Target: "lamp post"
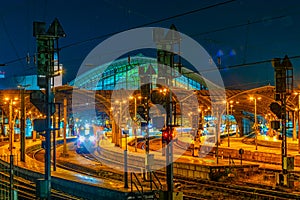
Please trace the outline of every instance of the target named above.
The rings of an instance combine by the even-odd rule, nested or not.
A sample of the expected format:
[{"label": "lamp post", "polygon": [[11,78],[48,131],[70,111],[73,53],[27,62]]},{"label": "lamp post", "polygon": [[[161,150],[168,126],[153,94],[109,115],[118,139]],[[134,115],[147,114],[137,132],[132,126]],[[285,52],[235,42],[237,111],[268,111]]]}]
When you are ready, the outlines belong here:
[{"label": "lamp post", "polygon": [[[214,117],[216,118],[215,122],[216,126],[215,127],[214,132],[216,136],[216,163],[218,166],[219,162],[219,147],[221,139],[220,138],[220,129],[221,121],[224,110],[224,102],[220,102],[222,103],[218,105],[216,111],[210,115],[216,116]],[[208,109],[210,109],[209,107]]]},{"label": "lamp post", "polygon": [[228,140],[228,147],[230,147],[230,141],[229,126],[229,102],[226,102],[226,125]]},{"label": "lamp post", "polygon": [[298,112],[298,108],[296,107],[293,111],[292,116],[293,120],[292,124],[293,122],[293,129],[292,136],[292,140],[295,141],[297,140],[297,136],[296,125],[296,120],[297,122],[296,117],[296,113]]},{"label": "lamp post", "polygon": [[9,99],[9,145],[10,155],[12,155],[13,144],[14,142],[14,136],[12,124],[12,106],[13,102],[12,99]]},{"label": "lamp post", "polygon": [[[232,99],[230,102],[230,113],[229,114],[234,117],[233,115],[234,109],[233,111],[234,104],[239,104],[239,101],[235,101],[235,103]],[[235,132],[236,130],[236,137],[238,137],[238,132],[236,128]],[[232,120],[230,124],[231,126],[232,124]]]},{"label": "lamp post", "polygon": [[119,137],[119,143],[121,149],[122,147],[122,127],[121,129],[122,121],[122,111],[123,113],[122,108],[122,103],[126,103],[125,99],[124,101],[122,101],[116,100],[115,103],[118,104],[119,104],[119,109],[118,124],[118,133],[117,133]]},{"label": "lamp post", "polygon": [[257,130],[257,100],[259,100],[262,98],[260,97],[250,97],[251,102],[253,99],[254,101],[254,119],[255,117],[254,123],[255,137],[255,141],[256,151],[257,149],[257,133],[258,135]]},{"label": "lamp post", "polygon": [[63,120],[64,118],[63,125],[63,150],[62,155],[66,157],[68,156],[67,149],[67,143],[66,136],[67,128],[66,130],[67,126],[67,120],[68,122],[67,117],[67,98],[64,98],[63,101]]},{"label": "lamp post", "polygon": [[137,132],[136,128],[137,114],[137,98],[140,99],[141,99],[141,96],[136,97],[132,96],[128,97],[131,99],[134,99],[134,119],[133,128],[135,139],[135,152],[137,152]]},{"label": "lamp post", "polygon": [[26,140],[25,131],[25,122],[26,118],[25,109],[25,88],[31,86],[28,84],[26,85],[19,85],[17,86],[20,90],[21,105],[20,112],[21,117],[20,118],[20,149],[21,155],[20,157],[21,161],[25,162],[25,138]]},{"label": "lamp post", "polygon": [[118,133],[120,137],[120,146],[122,149],[122,136],[124,133],[125,137],[125,148],[123,152],[124,154],[124,188],[128,188],[128,171],[127,154],[127,142],[128,130],[122,130],[122,126],[121,128],[122,122],[122,103],[126,103],[125,99],[124,101],[116,100],[115,103],[118,104],[119,104],[119,109],[118,126]]},{"label": "lamp post", "polygon": [[[229,101],[226,101],[226,127],[228,139],[228,147],[230,147],[230,113],[232,116],[232,110],[234,101],[232,99],[231,101],[227,102]],[[236,103],[238,103],[237,101]],[[231,113],[230,111],[231,109]]]},{"label": "lamp post", "polygon": [[[8,98],[8,97],[4,99],[7,101],[8,101],[9,107],[9,142],[10,160],[10,199],[13,200],[14,200],[14,191],[13,187],[14,173],[14,164],[13,151],[12,153],[14,146],[13,148],[14,140],[14,130],[13,132],[14,126],[12,122],[13,119],[12,114],[12,107],[15,102],[12,98]],[[19,98],[14,98],[14,100],[17,100]]]},{"label": "lamp post", "polygon": [[9,148],[11,156],[12,154],[12,150],[14,147],[13,148],[14,138],[14,129],[12,121],[13,121],[13,113],[12,108],[14,103],[15,105],[16,101],[17,99],[18,101],[18,98],[14,98],[14,99],[6,97],[5,100],[6,101],[8,102],[9,108],[9,120],[8,118],[9,124]]},{"label": "lamp post", "polygon": [[127,149],[128,151],[127,146],[127,139],[128,133],[126,129],[126,131],[124,130],[125,137],[125,141],[126,145],[125,143],[124,158],[124,188],[128,188],[128,164]]},{"label": "lamp post", "polygon": [[[166,146],[166,141],[163,140],[163,132],[162,134],[162,149],[161,147],[162,151],[162,156],[166,156],[166,149],[167,151]],[[167,90],[166,88],[162,88],[159,90],[159,94],[160,92],[163,96],[163,100],[164,99],[166,98]],[[166,127],[167,124],[167,116],[165,113],[164,118],[164,123]],[[182,101],[181,104],[180,106],[182,106]],[[164,128],[166,128],[165,126]]]},{"label": "lamp post", "polygon": [[13,192],[13,161],[14,161],[12,152],[13,146],[14,135],[13,131],[12,122],[12,106],[13,102],[11,98],[10,100],[9,105],[9,143],[10,159],[10,198],[13,199],[14,199]]}]

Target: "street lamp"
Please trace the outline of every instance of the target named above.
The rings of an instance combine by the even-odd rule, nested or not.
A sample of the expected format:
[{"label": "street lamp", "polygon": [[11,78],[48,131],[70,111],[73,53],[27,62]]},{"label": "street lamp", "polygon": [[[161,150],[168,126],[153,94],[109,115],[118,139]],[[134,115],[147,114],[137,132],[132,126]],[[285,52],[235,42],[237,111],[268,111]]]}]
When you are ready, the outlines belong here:
[{"label": "street lamp", "polygon": [[9,107],[9,142],[10,160],[10,199],[14,199],[13,193],[14,193],[13,187],[14,173],[14,164],[13,151],[12,153],[14,146],[13,148],[14,138],[14,124],[12,122],[13,119],[12,114],[12,110],[13,104],[17,103],[13,100],[18,100],[18,98],[11,99],[13,98],[6,97],[5,100],[8,101]]},{"label": "street lamp", "polygon": [[128,171],[127,154],[127,142],[128,130],[122,130],[122,126],[121,128],[122,122],[122,103],[126,103],[126,100],[120,101],[121,100],[116,100],[115,103],[118,104],[119,104],[119,109],[118,126],[118,133],[120,137],[120,146],[122,149],[122,138],[123,132],[125,135],[125,148],[123,154],[124,152],[124,188],[128,188]]},{"label": "street lamp", "polygon": [[252,101],[254,100],[254,107],[255,105],[254,112],[254,116],[255,120],[254,124],[255,136],[255,141],[256,149],[257,151],[257,133],[258,135],[257,130],[257,100],[259,100],[262,98],[260,97],[250,97],[251,102]]},{"label": "street lamp", "polygon": [[122,114],[123,110],[122,109],[122,104],[127,102],[125,100],[121,101],[117,100],[114,102],[119,105],[119,109],[118,124],[118,130],[119,142],[121,149],[122,147],[122,132],[121,128],[122,130],[121,124],[122,126],[122,118],[123,120]]},{"label": "street lamp", "polygon": [[127,149],[128,151],[127,147],[127,144],[128,130],[124,130],[123,132],[125,135],[125,141],[126,145],[125,143],[124,158],[124,188],[128,188],[128,164]]},{"label": "street lamp", "polygon": [[12,108],[15,103],[16,105],[16,100],[18,100],[18,98],[16,97],[12,99],[13,98],[6,97],[5,100],[6,101],[8,102],[9,108],[9,148],[11,156],[12,154],[12,150],[14,147],[13,148],[14,138],[14,129],[13,125],[14,126],[12,122],[13,121],[13,117],[12,114],[13,116]]},{"label": "street lamp", "polygon": [[[226,101],[226,127],[228,139],[228,147],[230,147],[230,133],[229,135],[230,129],[230,113],[232,116],[233,110],[232,112],[233,106],[234,101],[232,99],[231,101],[227,102],[229,101]],[[239,103],[237,102],[236,102],[237,104]]]},{"label": "street lamp", "polygon": [[[239,104],[239,101],[235,101],[235,102],[231,100],[230,103],[230,116],[231,114],[234,118],[235,120],[235,117],[233,115],[234,109],[233,111],[234,104]],[[236,135],[237,138],[239,134],[238,135],[238,131],[239,130],[235,129]],[[231,124],[232,126],[232,121]]]},{"label": "street lamp", "polygon": [[135,152],[137,152],[137,132],[136,128],[137,114],[137,98],[140,99],[141,99],[141,96],[136,97],[132,96],[128,97],[131,99],[134,99],[134,120],[133,127],[135,128],[133,128],[135,139]]},{"label": "street lamp", "polygon": [[231,102],[226,102],[226,126],[228,141],[228,147],[230,147],[230,141],[229,126],[229,103],[232,103],[234,101],[229,101]]},{"label": "street lamp", "polygon": [[230,101],[230,114],[233,115],[234,110],[233,109],[234,105],[232,104],[236,103],[234,104],[239,104],[239,101],[233,102],[235,101]]},{"label": "street lamp", "polygon": [[21,158],[20,156],[21,161],[25,162],[25,138],[26,140],[25,131],[25,122],[26,118],[25,109],[25,91],[26,87],[32,86],[29,84],[25,84],[27,85],[19,85],[17,86],[20,90],[21,105],[20,112],[20,137],[20,146]]}]

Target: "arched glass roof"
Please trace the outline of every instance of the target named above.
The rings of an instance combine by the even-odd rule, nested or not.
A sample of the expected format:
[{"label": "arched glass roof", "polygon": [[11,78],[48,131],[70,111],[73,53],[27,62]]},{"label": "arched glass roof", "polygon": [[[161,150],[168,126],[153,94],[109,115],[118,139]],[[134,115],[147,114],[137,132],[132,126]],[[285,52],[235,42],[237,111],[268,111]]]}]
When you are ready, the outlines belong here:
[{"label": "arched glass roof", "polygon": [[[146,70],[151,65],[156,73],[152,75],[151,83],[157,84],[157,78],[158,66],[156,58],[147,57],[141,54],[139,54],[130,58],[130,63],[128,62],[128,58],[122,58],[114,61],[114,62],[95,67],[91,70],[87,71],[82,74],[78,76],[74,80],[70,82],[70,85],[73,86],[90,90],[117,90],[122,88],[130,90],[135,89],[140,87],[140,79],[139,70]],[[194,90],[207,89],[204,79],[199,74],[192,71],[187,68],[183,67],[181,73],[177,77],[173,79],[173,85],[176,87],[183,88],[189,90]]]}]

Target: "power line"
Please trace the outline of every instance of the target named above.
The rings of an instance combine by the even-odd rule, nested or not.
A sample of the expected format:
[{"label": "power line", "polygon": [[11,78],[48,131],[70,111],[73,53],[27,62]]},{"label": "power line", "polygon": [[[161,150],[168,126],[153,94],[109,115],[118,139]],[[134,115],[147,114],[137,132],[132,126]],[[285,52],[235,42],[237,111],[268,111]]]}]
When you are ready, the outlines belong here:
[{"label": "power line", "polygon": [[[271,63],[273,59],[266,59],[268,60],[264,60],[252,62],[239,64],[224,67],[212,68],[207,68],[200,71],[193,71],[185,73],[183,74],[197,74],[205,72],[220,71],[231,69],[240,68],[249,66],[263,64],[268,63],[272,64]],[[290,60],[297,59],[299,59],[300,57],[300,55],[296,55],[298,56],[293,56],[289,57]]]},{"label": "power line", "polygon": [[259,86],[257,85],[263,85],[262,83],[266,84],[264,83],[266,83],[270,85],[270,84],[274,82],[275,81],[269,80],[265,80],[263,81],[247,82],[248,83],[240,84],[231,84],[225,85],[225,88],[228,89],[234,89],[243,87],[253,85]]},{"label": "power line", "polygon": [[[119,31],[114,32],[91,38],[81,41],[69,44],[62,47],[59,49],[63,49],[81,44],[98,39],[99,39],[111,36],[112,35],[120,33],[124,31],[132,29],[137,28],[143,27],[158,23],[165,21],[167,21],[171,19],[178,18],[183,16],[188,15],[205,10],[218,6],[224,5],[235,1],[237,0],[230,0],[228,1],[222,2],[197,9],[183,13],[168,17],[154,21],[140,25],[135,26],[131,28]],[[17,56],[19,58],[4,63],[4,65],[7,65],[12,63],[21,61],[22,59],[26,59],[26,56],[23,57]]]},{"label": "power line", "polygon": [[250,22],[252,21],[247,21],[247,23],[244,23],[233,25],[220,28],[209,31],[207,31],[200,33],[189,35],[193,37],[203,35],[209,34],[217,32],[224,31],[229,29],[233,29],[241,27],[250,25],[255,24],[261,23],[267,21],[276,20],[281,19],[286,17],[288,16],[282,15],[280,16],[272,17],[264,19],[262,19],[254,21]]},{"label": "power line", "polygon": [[[143,24],[144,25],[139,25],[125,30],[119,31],[113,32],[115,33],[110,33],[92,38],[91,38],[81,41],[69,44],[62,47],[59,49],[62,49],[78,45],[84,43],[94,40],[99,39],[106,37],[128,30],[136,28],[148,26],[154,24],[176,18],[191,14],[208,9],[214,7],[221,5],[222,5],[236,1],[237,0],[229,0],[231,1],[227,1],[215,4],[205,7],[190,11],[176,15],[158,20]],[[218,32],[230,29],[238,28],[243,26],[255,24],[267,21],[275,20],[280,19],[285,17],[287,16],[275,16],[277,17],[272,17],[254,21],[250,22],[233,25],[220,28],[213,30],[195,34],[190,35],[193,37],[201,35],[203,35],[211,33]],[[6,62],[5,65],[13,63],[21,60],[26,58],[26,56],[17,59]]]},{"label": "power line", "polygon": [[[6,36],[7,34],[8,40],[14,51],[16,56],[17,56],[18,60],[17,58],[16,61],[20,62],[21,66],[23,64],[21,60],[17,50],[11,38],[9,32],[8,34],[8,30],[7,28],[3,17],[1,16],[0,15],[0,19],[2,23],[2,25],[4,29]],[[8,63],[3,64],[5,65]]]},{"label": "power line", "polygon": [[[244,67],[252,65],[255,65],[267,63],[271,63],[273,59],[272,57],[272,59],[264,60],[253,62],[240,64],[234,65],[227,67],[217,68],[220,70],[224,70],[228,68],[235,68]],[[290,60],[297,59],[299,59],[300,57],[300,55],[296,55],[298,56],[293,56],[289,57]]]},{"label": "power line", "polygon": [[223,5],[233,2],[237,0],[231,0],[223,2],[211,5],[201,8],[186,12],[168,17],[161,19],[157,20],[147,23],[135,26],[128,29],[123,30],[105,34],[103,35],[91,38],[81,41],[69,44],[62,47],[60,48],[62,49],[77,45],[91,41],[104,38],[132,29],[144,27],[162,22],[172,19],[199,12],[205,10],[215,7]]},{"label": "power line", "polygon": [[[273,59],[273,58],[271,59],[263,60],[252,62],[239,64],[223,67],[214,68],[201,70],[201,72],[209,72],[219,70],[219,71],[231,69],[240,68],[255,65],[263,64],[267,63],[271,63]],[[0,66],[5,66],[11,63],[13,63],[20,60],[20,59],[17,59],[13,60],[3,64],[0,64]],[[300,59],[300,55],[295,55],[297,56],[293,56],[289,57],[290,60],[299,59]],[[185,74],[189,74],[198,73],[193,71]],[[26,57],[21,58],[21,59],[25,59]]]},{"label": "power line", "polygon": [[[133,27],[132,28],[103,35],[77,42],[61,47],[61,49],[66,48],[84,43],[94,40],[99,39],[113,35],[124,31],[136,28],[143,27],[158,23],[172,19],[195,13],[201,11],[229,3],[236,1],[237,0],[231,0],[227,1],[211,5],[201,8],[190,11],[165,18],[140,25]],[[254,21],[250,22],[233,25],[213,30],[200,33],[191,35],[192,36],[197,36],[226,30],[241,27],[248,25],[255,24],[267,21],[275,20],[280,19],[285,17],[287,17],[282,15],[280,16],[272,17]],[[260,61],[248,63],[244,63],[225,67],[219,68],[217,69],[219,70],[223,70],[227,69],[244,67],[252,65],[262,64],[264,63],[271,62],[271,60],[262,60],[264,61]],[[0,65],[4,66],[12,63],[17,62],[23,59],[26,59],[26,56],[10,61]],[[300,54],[299,56],[296,56],[290,57],[291,60],[300,58]],[[215,69],[207,69],[202,72],[217,70]]]}]

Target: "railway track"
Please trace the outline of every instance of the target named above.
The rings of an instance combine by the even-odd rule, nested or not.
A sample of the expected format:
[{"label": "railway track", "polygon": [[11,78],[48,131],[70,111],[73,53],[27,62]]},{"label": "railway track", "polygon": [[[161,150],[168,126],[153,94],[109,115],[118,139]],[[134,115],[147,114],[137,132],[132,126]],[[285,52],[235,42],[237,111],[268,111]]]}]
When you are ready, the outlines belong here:
[{"label": "railway track", "polygon": [[[185,177],[175,177],[174,181],[175,185],[180,185],[180,190],[183,191],[184,199],[193,199],[197,200],[204,199],[213,199],[217,197],[220,199],[240,199],[274,199],[278,200],[295,199],[300,199],[300,195],[294,194],[287,191],[277,191],[269,187],[264,187],[263,185],[255,184],[240,184],[217,182],[205,180],[197,180],[189,179]],[[62,164],[58,164],[58,167],[73,171],[90,176],[98,177],[108,179],[112,179],[116,180],[123,181],[123,174],[119,171],[110,169],[108,173],[101,173],[101,171],[107,171],[109,168],[104,168],[100,170],[93,170],[86,168],[79,168],[73,165],[67,166]],[[118,162],[114,160],[102,157],[99,155],[82,154],[83,157],[97,163],[102,166],[118,166],[122,167],[123,165]],[[165,181],[165,175],[164,171],[158,171],[156,172],[160,179],[164,183]],[[128,168],[134,170],[138,170],[142,167],[138,166],[129,165]],[[191,188],[192,185],[195,188]],[[35,152],[35,156],[37,155]]]},{"label": "railway track", "polygon": [[[18,176],[18,172],[14,174],[13,189],[17,191],[18,197],[18,199],[23,200],[29,200],[36,199],[36,185],[35,183],[25,179]],[[1,199],[6,199],[6,197],[8,198],[10,187],[10,176],[8,170],[7,171],[7,172],[3,171],[0,173],[1,179],[0,185],[1,191],[0,193],[2,194]],[[79,200],[81,199],[73,196],[72,196],[60,191],[52,189],[51,192],[51,199],[60,200]]]},{"label": "railway track", "polygon": [[[259,199],[275,199],[279,200],[296,199],[300,199],[300,195],[292,194],[288,191],[277,191],[269,187],[263,187],[263,185],[257,184],[240,183],[240,184],[217,182],[205,180],[199,180],[189,179],[185,177],[175,177],[174,181],[175,185],[180,185],[181,189],[185,195],[184,199],[212,199],[211,194],[220,198],[235,199],[250,199],[254,198]],[[93,155],[92,160],[96,162],[99,162],[103,165],[117,165],[124,166],[116,161],[105,158],[99,156]],[[123,179],[122,173],[115,172],[111,172],[111,176],[105,178],[111,179],[116,179],[117,176],[120,181],[124,180]],[[162,182],[166,183],[164,171],[156,171],[157,174]],[[140,169],[140,167],[130,165],[129,168],[136,170]],[[197,189],[191,189],[191,185],[196,187]],[[85,156],[88,160],[92,156]],[[98,173],[93,175],[99,177]],[[199,192],[195,193],[195,191],[203,191]]]},{"label": "railway track", "polygon": [[[281,200],[300,199],[300,195],[292,194],[289,192],[281,191],[259,188],[257,184],[256,187],[252,186],[248,186],[240,184],[234,184],[230,183],[218,182],[202,180],[188,179],[184,177],[174,179],[179,183],[182,183],[184,187],[188,187],[186,193],[193,196],[202,195],[199,193],[189,194],[188,188],[192,185],[198,187],[192,191],[204,191],[202,190],[218,192],[219,193],[213,193],[217,196],[222,196],[225,192],[227,195],[227,199],[272,199]],[[185,193],[185,189],[183,188],[183,192]],[[204,198],[206,197],[201,197]],[[221,198],[223,197],[218,197]]]},{"label": "railway track", "polygon": [[[17,191],[18,195],[18,199],[25,200],[29,200],[36,199],[36,183],[25,179],[19,176],[18,177],[18,172],[14,172],[14,187]],[[53,189],[51,189],[51,199],[60,200],[81,200],[83,199],[68,194],[64,192]],[[6,190],[4,191],[9,191],[9,170],[5,171],[7,172],[3,171],[0,174],[2,178],[1,184],[0,188]],[[39,149],[29,153],[29,155],[33,158],[39,157],[38,161],[39,159],[41,162],[41,157],[43,158],[41,151],[43,151],[43,149]]]},{"label": "railway track", "polygon": [[243,138],[242,143],[250,145],[254,145],[255,143],[255,133],[253,132],[251,133],[250,133],[246,136]]}]

